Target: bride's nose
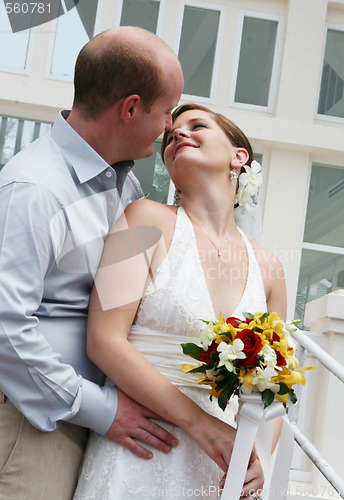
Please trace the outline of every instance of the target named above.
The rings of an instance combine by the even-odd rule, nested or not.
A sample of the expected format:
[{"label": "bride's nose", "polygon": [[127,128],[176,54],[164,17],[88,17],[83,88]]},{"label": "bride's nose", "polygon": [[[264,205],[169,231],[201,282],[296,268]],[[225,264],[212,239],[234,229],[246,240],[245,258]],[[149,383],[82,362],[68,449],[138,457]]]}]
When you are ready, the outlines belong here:
[{"label": "bride's nose", "polygon": [[181,137],[187,137],[188,135],[187,131],[185,129],[179,128],[175,128],[173,132],[173,136],[176,138]]}]

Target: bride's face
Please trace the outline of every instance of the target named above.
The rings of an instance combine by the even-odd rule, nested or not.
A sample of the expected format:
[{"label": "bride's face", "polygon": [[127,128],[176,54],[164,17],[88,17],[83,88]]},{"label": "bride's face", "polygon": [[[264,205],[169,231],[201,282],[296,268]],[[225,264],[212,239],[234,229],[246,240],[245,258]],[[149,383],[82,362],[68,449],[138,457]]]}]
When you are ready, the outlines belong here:
[{"label": "bride's face", "polygon": [[188,110],[177,117],[167,138],[167,144],[164,154],[164,161],[171,178],[178,187],[180,177],[187,172],[190,173],[190,168],[197,167],[198,174],[202,168],[203,169],[215,171],[220,169],[228,174],[230,166],[236,155],[237,148],[233,146],[222,128],[216,122],[209,113],[199,110]]}]

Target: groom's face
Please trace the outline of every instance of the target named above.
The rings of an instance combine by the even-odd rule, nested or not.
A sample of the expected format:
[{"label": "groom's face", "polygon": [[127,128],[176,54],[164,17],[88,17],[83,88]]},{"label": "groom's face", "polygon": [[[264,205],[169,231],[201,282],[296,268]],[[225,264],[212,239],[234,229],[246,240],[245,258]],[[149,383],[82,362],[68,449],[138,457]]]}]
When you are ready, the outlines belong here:
[{"label": "groom's face", "polygon": [[181,70],[178,62],[172,59],[169,67],[165,71],[165,81],[163,94],[154,101],[148,112],[141,101],[138,107],[136,119],[131,131],[133,140],[132,160],[151,156],[154,151],[154,142],[161,133],[165,130],[170,130],[172,125],[172,119],[171,115],[172,111],[178,104],[183,88],[183,79]]}]

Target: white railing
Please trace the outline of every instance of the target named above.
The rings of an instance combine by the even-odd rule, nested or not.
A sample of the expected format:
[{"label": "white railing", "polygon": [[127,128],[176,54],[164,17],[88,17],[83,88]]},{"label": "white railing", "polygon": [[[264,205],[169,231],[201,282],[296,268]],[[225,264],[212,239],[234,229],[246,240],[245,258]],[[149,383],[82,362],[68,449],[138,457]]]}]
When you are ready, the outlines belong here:
[{"label": "white railing", "polygon": [[[344,481],[339,475],[331,466],[318,450],[298,427],[296,422],[293,422],[293,418],[290,418],[295,440],[313,463],[319,470],[341,497],[344,498]],[[301,331],[298,331],[292,335],[296,341],[333,374],[344,384],[344,366],[339,363],[324,350],[311,340],[307,334]]]},{"label": "white railing", "polygon": [[294,468],[290,483],[291,487],[288,496],[288,500],[302,499],[316,499],[344,498],[344,477],[340,476],[344,469],[344,427],[343,423],[344,407],[344,367],[341,363],[344,359],[344,290],[337,290],[306,305],[305,324],[310,327],[310,332],[297,331],[292,335],[299,345],[298,354],[299,359],[304,358],[301,363],[307,365],[312,364],[316,365],[317,369],[307,373],[307,385],[303,388],[300,404],[290,410],[289,417],[296,442],[316,468],[309,462],[305,465],[306,457],[295,450],[299,462],[303,462],[303,466],[297,464]]}]

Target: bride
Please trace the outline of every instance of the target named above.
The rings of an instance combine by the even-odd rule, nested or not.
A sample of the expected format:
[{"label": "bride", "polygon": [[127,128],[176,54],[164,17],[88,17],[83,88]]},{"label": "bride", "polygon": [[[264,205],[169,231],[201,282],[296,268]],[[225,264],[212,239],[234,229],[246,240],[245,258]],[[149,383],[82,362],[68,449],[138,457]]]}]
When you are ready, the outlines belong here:
[{"label": "bride", "polygon": [[[181,207],[167,206],[146,199],[133,202],[108,237],[90,301],[88,331],[88,355],[107,374],[109,384],[114,384],[138,402],[162,416],[165,427],[178,438],[178,445],[168,454],[155,452],[154,457],[147,461],[133,455],[125,448],[93,433],[90,438],[74,499],[126,500],[161,497],[175,500],[190,497],[220,498],[219,482],[228,465],[235,435],[236,400],[230,402],[225,412],[219,409],[216,400],[210,401],[207,387],[194,384],[191,376],[182,372],[181,365],[190,360],[182,354],[181,342],[198,342],[202,320],[216,320],[221,310],[225,318],[229,316],[242,317],[242,312],[275,311],[285,320],[286,296],[282,267],[276,257],[256,244],[252,244],[236,223],[234,207],[239,176],[244,166],[252,164],[252,151],[248,140],[241,130],[226,118],[200,106],[191,104],[179,107],[173,114],[172,130],[163,136],[162,155],[171,178],[181,196]],[[243,495],[263,487],[263,472],[254,450],[245,479]],[[273,432],[276,441],[278,433],[278,421]]]}]

